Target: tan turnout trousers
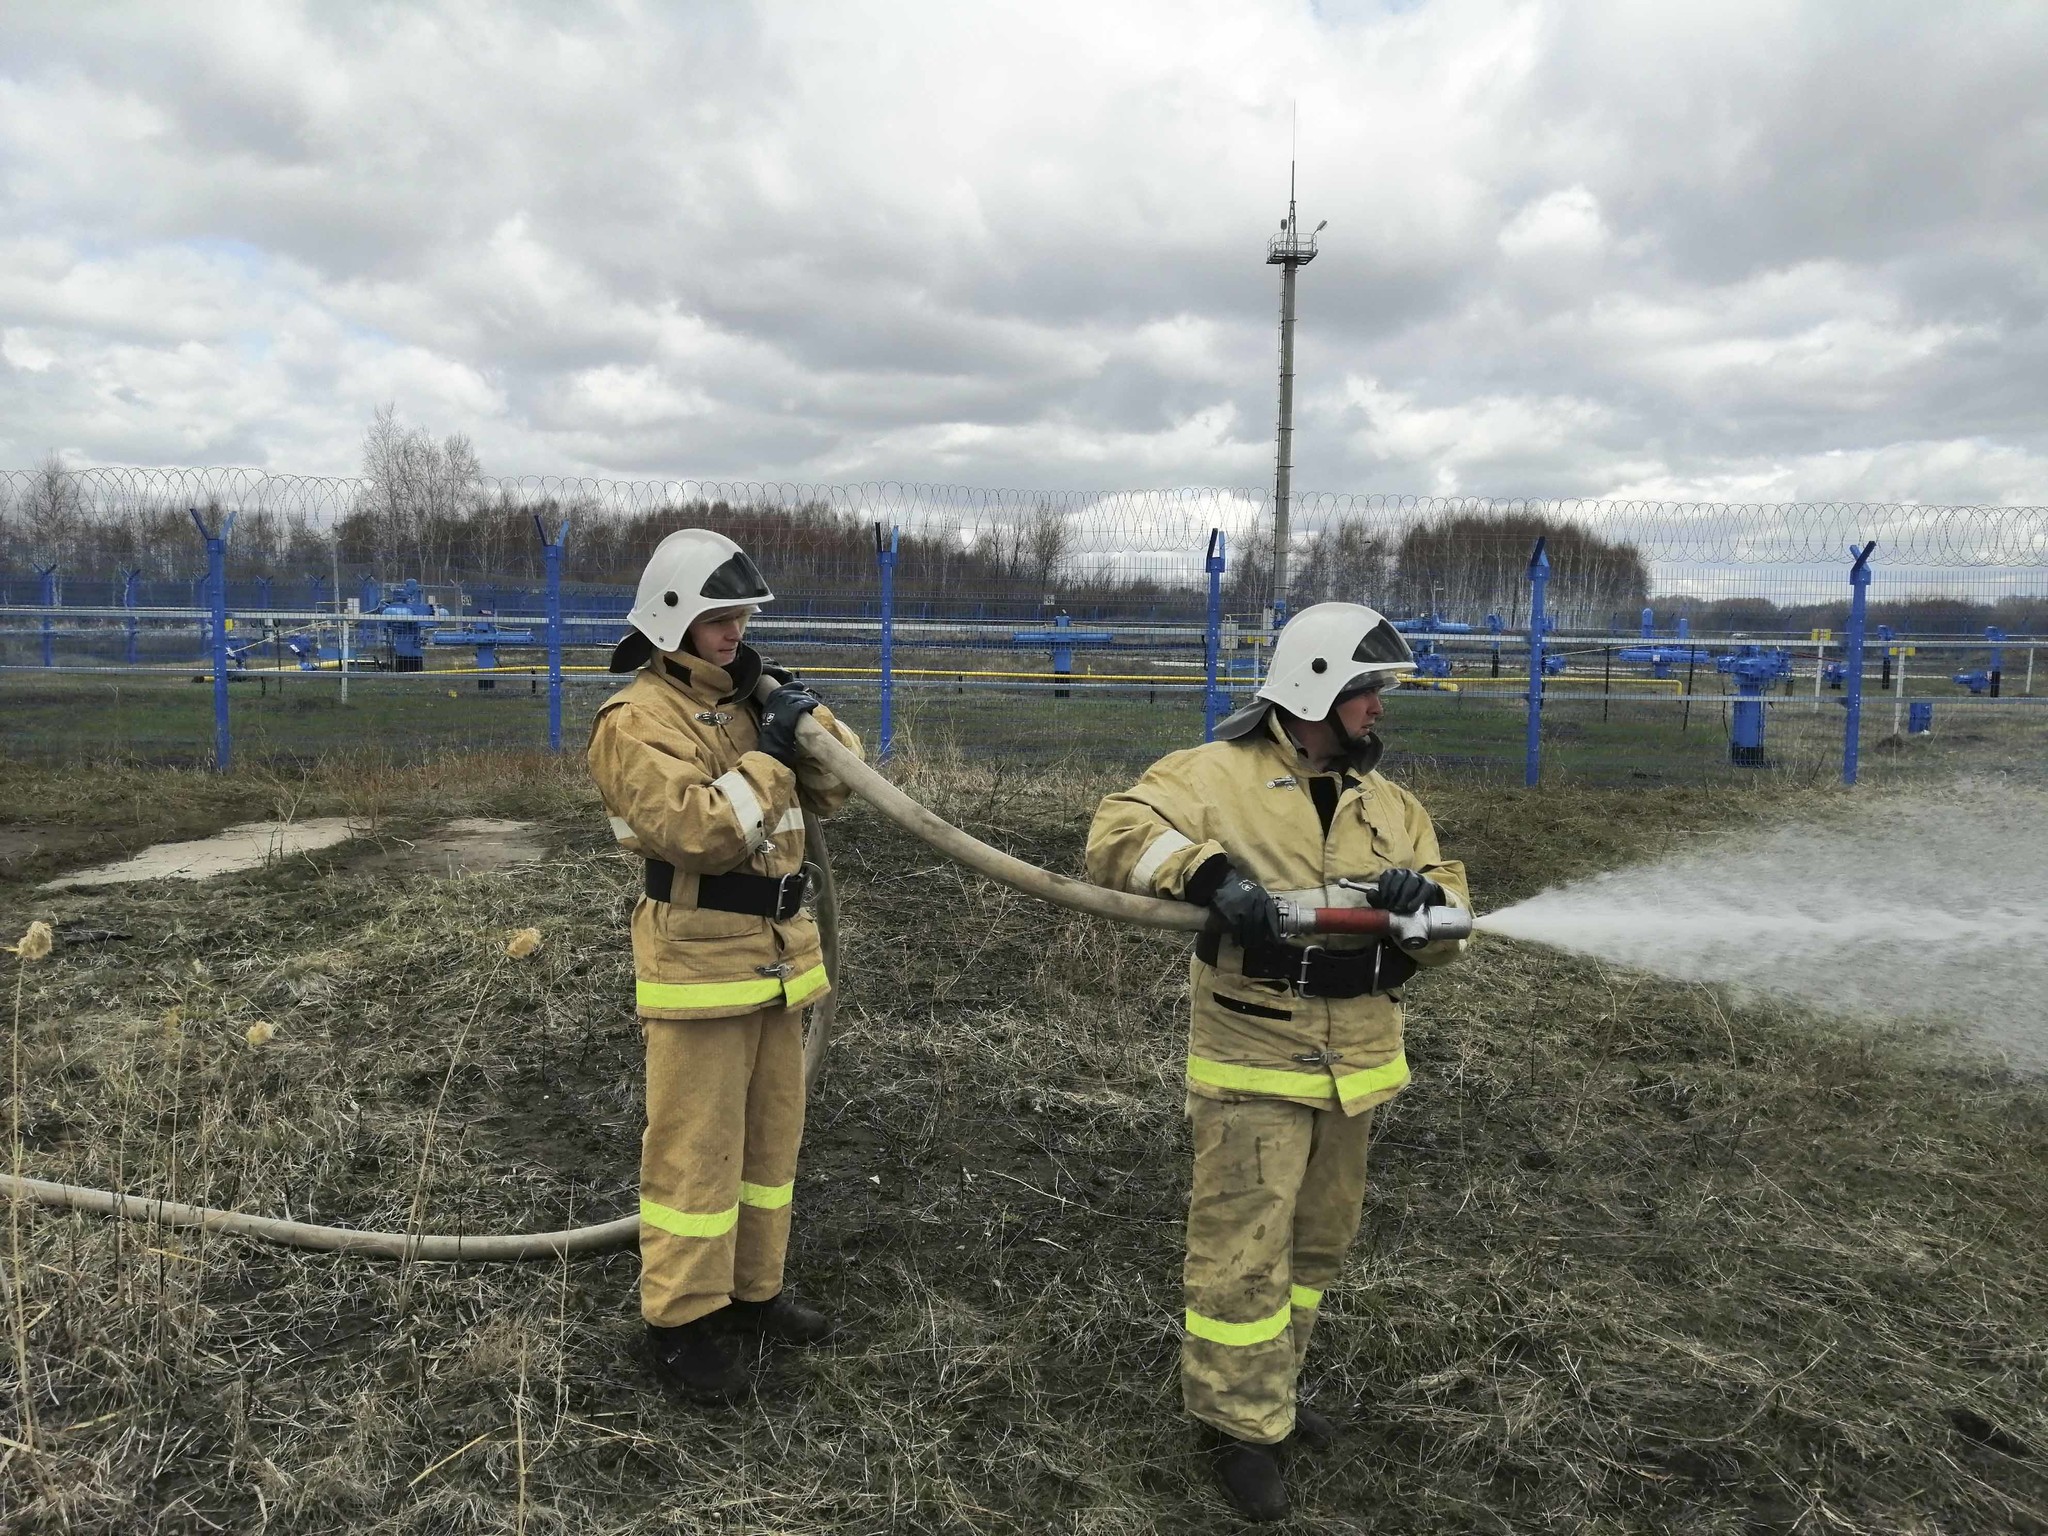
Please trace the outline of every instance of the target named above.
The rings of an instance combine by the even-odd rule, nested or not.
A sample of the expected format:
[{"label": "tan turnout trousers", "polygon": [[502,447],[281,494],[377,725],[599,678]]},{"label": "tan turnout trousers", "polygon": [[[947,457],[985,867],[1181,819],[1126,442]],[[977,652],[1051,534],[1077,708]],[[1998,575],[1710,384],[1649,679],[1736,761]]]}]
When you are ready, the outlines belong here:
[{"label": "tan turnout trousers", "polygon": [[641,1296],[644,1321],[657,1326],[676,1327],[722,1308],[734,1298],[761,1302],[780,1292],[790,1227],[791,1205],[804,1113],[802,1007],[766,1009],[721,1019],[641,1020],[646,1046],[646,1116],[641,1169]]},{"label": "tan turnout trousers", "polygon": [[1238,1439],[1271,1444],[1284,1439],[1294,1427],[1296,1384],[1325,1289],[1333,1282],[1361,1221],[1372,1111],[1351,1115],[1270,1097],[1228,1101],[1191,1095],[1187,1103],[1195,1149],[1184,1280],[1186,1314],[1182,1361],[1183,1400],[1190,1414]]}]

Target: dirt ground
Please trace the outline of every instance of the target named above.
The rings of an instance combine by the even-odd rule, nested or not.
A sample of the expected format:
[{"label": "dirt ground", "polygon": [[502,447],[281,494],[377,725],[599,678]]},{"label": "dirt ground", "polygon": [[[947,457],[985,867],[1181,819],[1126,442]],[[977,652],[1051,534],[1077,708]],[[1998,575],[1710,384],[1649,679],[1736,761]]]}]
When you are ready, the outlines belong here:
[{"label": "dirt ground", "polygon": [[[28,1531],[1180,1532],[1228,1529],[1176,1402],[1185,944],[1171,936],[1097,927],[971,878],[856,809],[833,832],[847,926],[842,1036],[814,1099],[797,1197],[792,1283],[848,1323],[841,1343],[759,1362],[754,1400],[719,1414],[667,1402],[637,1364],[633,1255],[508,1267],[397,1266],[20,1207],[12,1210],[0,1390],[0,1529]],[[2048,1092],[1930,1030],[1832,1020],[1494,941],[1410,994],[1415,1087],[1379,1118],[1366,1229],[1326,1307],[1309,1373],[1315,1402],[1347,1421],[1337,1448],[1295,1466],[1299,1531],[1987,1532],[2048,1531]],[[636,883],[571,761],[471,757],[400,767],[359,759],[295,778],[0,768],[6,830],[58,834],[0,869],[0,935],[41,917],[60,926],[48,961],[0,964],[16,1035],[11,1139],[23,1173],[321,1221],[401,1229],[518,1230],[605,1219],[631,1208],[641,1116],[624,921]],[[1666,849],[1688,835],[1823,809],[1831,790],[1511,790],[1442,774],[1417,785],[1486,905]],[[898,771],[937,810],[1020,855],[1071,872],[1102,775],[923,763]],[[220,881],[39,893],[36,881],[162,839],[272,816],[350,816],[367,835]],[[522,862],[420,857],[461,817],[524,823]],[[533,960],[506,959],[505,937],[531,924],[546,936]]]}]

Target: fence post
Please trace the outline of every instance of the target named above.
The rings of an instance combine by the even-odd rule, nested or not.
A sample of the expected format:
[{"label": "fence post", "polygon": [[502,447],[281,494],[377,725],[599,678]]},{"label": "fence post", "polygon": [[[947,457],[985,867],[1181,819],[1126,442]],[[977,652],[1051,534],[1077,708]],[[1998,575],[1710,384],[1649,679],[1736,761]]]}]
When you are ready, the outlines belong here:
[{"label": "fence post", "polygon": [[45,567],[36,567],[39,577],[39,603],[44,610],[40,620],[41,664],[45,669],[54,666],[53,651],[54,617],[50,611],[57,605],[56,561]]},{"label": "fence post", "polygon": [[1226,565],[1226,542],[1223,530],[1212,527],[1204,564],[1208,577],[1208,592],[1205,633],[1206,686],[1204,700],[1205,725],[1204,740],[1213,742],[1215,727],[1225,713],[1226,698],[1219,689],[1222,630],[1221,585]]},{"label": "fence post", "polygon": [[139,622],[134,616],[134,611],[139,608],[141,568],[127,570],[123,575],[122,606],[131,613],[126,623],[125,662],[132,666],[139,663]]},{"label": "fence post", "polygon": [[1544,633],[1546,628],[1545,597],[1550,568],[1546,552],[1547,537],[1538,537],[1526,571],[1532,588],[1529,636],[1529,672],[1526,731],[1525,786],[1535,787],[1540,777],[1540,726],[1544,677],[1543,664]]},{"label": "fence post", "polygon": [[877,521],[874,530],[880,585],[880,721],[878,758],[885,761],[890,754],[893,737],[893,676],[894,574],[898,559],[900,543],[900,528],[892,524],[887,541],[883,539],[881,525]]},{"label": "fence post", "polygon": [[206,593],[210,619],[210,638],[215,734],[214,769],[218,772],[227,772],[231,764],[229,701],[225,551],[235,517],[233,511],[224,515],[218,534],[210,532],[195,507],[187,510],[205,544],[208,562]]},{"label": "fence post", "polygon": [[564,517],[552,541],[540,517],[535,514],[533,523],[543,548],[546,580],[545,596],[548,679],[549,750],[558,753],[562,750],[562,648],[561,565],[569,522]]},{"label": "fence post", "polygon": [[1852,786],[1857,782],[1865,636],[1866,594],[1872,578],[1868,563],[1876,542],[1871,540],[1859,551],[1850,545],[1852,596],[1845,642],[1844,700],[1846,719],[1842,777],[1845,785]]}]

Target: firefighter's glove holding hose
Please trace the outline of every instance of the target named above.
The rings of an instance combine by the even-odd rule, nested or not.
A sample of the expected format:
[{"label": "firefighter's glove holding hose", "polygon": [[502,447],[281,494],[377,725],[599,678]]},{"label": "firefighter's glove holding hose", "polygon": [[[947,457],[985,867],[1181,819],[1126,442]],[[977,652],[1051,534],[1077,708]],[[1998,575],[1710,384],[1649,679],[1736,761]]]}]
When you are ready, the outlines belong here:
[{"label": "firefighter's glove holding hose", "polygon": [[1247,949],[1268,948],[1281,944],[1282,938],[1279,911],[1274,897],[1259,882],[1232,868],[1211,897],[1209,905],[1240,945]]},{"label": "firefighter's glove holding hose", "polygon": [[802,686],[809,690],[809,684],[803,683],[795,672],[772,662],[764,662],[761,669],[763,674],[774,681],[778,686],[797,685]]},{"label": "firefighter's glove holding hose", "polygon": [[1376,876],[1368,897],[1368,906],[1402,915],[1412,914],[1427,906],[1441,906],[1447,903],[1445,892],[1437,883],[1415,871],[1404,868],[1390,868]]},{"label": "firefighter's glove holding hose", "polygon": [[802,683],[790,683],[776,689],[763,704],[757,749],[793,769],[797,761],[796,734],[802,718],[820,705],[820,698]]}]

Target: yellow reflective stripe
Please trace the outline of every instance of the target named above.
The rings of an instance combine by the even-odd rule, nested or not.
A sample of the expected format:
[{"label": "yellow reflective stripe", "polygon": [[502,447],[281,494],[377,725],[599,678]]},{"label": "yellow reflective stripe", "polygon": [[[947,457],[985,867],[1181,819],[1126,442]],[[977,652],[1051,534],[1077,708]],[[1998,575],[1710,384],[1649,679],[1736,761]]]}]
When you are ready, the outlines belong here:
[{"label": "yellow reflective stripe", "polygon": [[828,986],[828,978],[824,965],[820,963],[796,975],[783,984],[783,992],[787,1006],[795,1006]]},{"label": "yellow reflective stripe", "polygon": [[1337,1091],[1327,1073],[1308,1073],[1230,1065],[1190,1054],[1186,1072],[1191,1081],[1222,1088],[1246,1092],[1301,1097],[1336,1098]]},{"label": "yellow reflective stripe", "polygon": [[1337,1094],[1342,1102],[1347,1103],[1362,1096],[1403,1087],[1410,1079],[1410,1072],[1403,1053],[1397,1053],[1391,1060],[1379,1066],[1338,1076],[1335,1083]]},{"label": "yellow reflective stripe", "polygon": [[640,1215],[643,1222],[671,1234],[686,1237],[715,1237],[732,1230],[737,1222],[739,1208],[737,1204],[723,1211],[703,1214],[679,1211],[643,1197],[640,1203]]},{"label": "yellow reflective stripe", "polygon": [[1291,1306],[1284,1306],[1272,1316],[1249,1323],[1229,1323],[1207,1317],[1191,1309],[1185,1312],[1185,1329],[1193,1337],[1228,1346],[1245,1346],[1270,1341],[1285,1333],[1291,1324]]},{"label": "yellow reflective stripe", "polygon": [[783,983],[774,977],[755,980],[719,983],[670,983],[641,980],[636,981],[636,1002],[644,1008],[687,1009],[767,1003],[776,1001],[783,993]]},{"label": "yellow reflective stripe", "polygon": [[777,1209],[789,1206],[793,1198],[794,1182],[774,1186],[762,1185],[742,1181],[739,1194],[740,1204],[761,1209]]},{"label": "yellow reflective stripe", "polygon": [[772,977],[746,981],[718,983],[671,983],[636,980],[636,1001],[639,1007],[673,1009],[740,1006],[783,1002],[788,1006],[796,1006],[828,986],[827,972],[821,962],[785,981]]},{"label": "yellow reflective stripe", "polygon": [[1297,1285],[1291,1287],[1291,1308],[1307,1310],[1314,1310],[1318,1308],[1323,1295],[1323,1290]]}]

